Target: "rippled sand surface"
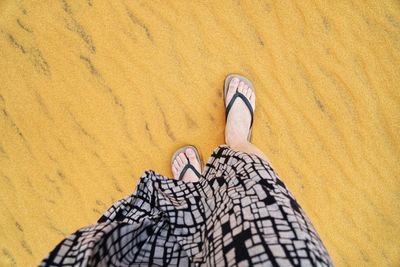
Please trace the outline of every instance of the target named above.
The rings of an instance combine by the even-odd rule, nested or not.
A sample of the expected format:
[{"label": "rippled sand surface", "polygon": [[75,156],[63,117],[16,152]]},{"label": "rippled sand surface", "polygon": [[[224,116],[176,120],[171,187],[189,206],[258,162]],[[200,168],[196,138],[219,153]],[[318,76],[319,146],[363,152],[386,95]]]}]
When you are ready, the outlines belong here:
[{"label": "rippled sand surface", "polygon": [[115,201],[132,192],[141,174],[148,168],[170,176],[170,158],[175,149],[184,144],[191,143],[199,147],[205,159],[217,145],[223,142],[224,118],[222,88],[225,74],[238,71],[252,79],[256,88],[257,100],[253,140],[269,157],[274,167],[312,220],[337,266],[399,266],[400,210],[399,130],[400,126],[400,3],[396,1],[147,1],[22,1],[2,0],[0,7],[0,266],[22,266],[35,265],[64,237],[78,228],[93,223]]}]

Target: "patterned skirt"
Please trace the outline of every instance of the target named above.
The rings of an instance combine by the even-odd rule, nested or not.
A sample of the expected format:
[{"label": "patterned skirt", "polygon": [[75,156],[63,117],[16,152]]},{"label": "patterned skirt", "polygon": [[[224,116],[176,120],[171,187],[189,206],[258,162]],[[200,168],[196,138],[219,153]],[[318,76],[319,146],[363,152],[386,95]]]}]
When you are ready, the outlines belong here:
[{"label": "patterned skirt", "polygon": [[149,170],[143,174],[135,191],[130,195],[118,201],[106,211],[97,223],[80,229],[63,240],[41,261],[40,266],[210,266],[333,266],[333,263],[320,237],[305,213],[277,174],[268,163],[257,156],[233,150],[225,145],[220,145],[213,152],[198,183],[187,183],[168,178]]}]

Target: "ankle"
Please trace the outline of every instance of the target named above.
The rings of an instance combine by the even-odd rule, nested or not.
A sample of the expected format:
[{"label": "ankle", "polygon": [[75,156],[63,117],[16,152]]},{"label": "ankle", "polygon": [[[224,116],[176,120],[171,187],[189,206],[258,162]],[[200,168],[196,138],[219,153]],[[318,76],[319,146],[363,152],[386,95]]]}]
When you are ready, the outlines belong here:
[{"label": "ankle", "polygon": [[231,138],[226,138],[226,144],[233,149],[239,151],[245,151],[248,149],[246,149],[251,143],[246,140],[247,139]]}]

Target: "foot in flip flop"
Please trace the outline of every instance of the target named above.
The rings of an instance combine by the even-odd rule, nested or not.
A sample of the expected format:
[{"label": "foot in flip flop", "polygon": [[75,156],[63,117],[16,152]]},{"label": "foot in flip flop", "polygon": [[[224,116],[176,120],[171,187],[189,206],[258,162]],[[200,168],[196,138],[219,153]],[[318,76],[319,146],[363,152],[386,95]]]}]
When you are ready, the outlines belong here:
[{"label": "foot in flip flop", "polygon": [[233,96],[235,95],[236,91],[242,94],[248,100],[251,105],[253,111],[251,111],[242,98],[236,97],[228,113],[226,122],[225,135],[225,140],[227,145],[232,146],[243,143],[244,142],[248,142],[249,132],[251,127],[253,114],[251,112],[254,112],[255,108],[255,94],[250,84],[243,80],[237,77],[233,77],[229,83],[229,85],[225,100],[226,106],[228,106]]},{"label": "foot in flip flop", "polygon": [[[195,152],[191,148],[187,148],[185,151],[178,154],[173,162],[172,167],[172,172],[175,180],[176,179],[181,179],[185,182],[198,182],[201,171],[201,168],[200,163],[196,156]],[[191,168],[193,167],[188,168],[187,166],[189,166],[191,165],[196,169],[197,173]],[[181,175],[183,170],[183,176]],[[190,165],[188,163],[189,161]]]}]

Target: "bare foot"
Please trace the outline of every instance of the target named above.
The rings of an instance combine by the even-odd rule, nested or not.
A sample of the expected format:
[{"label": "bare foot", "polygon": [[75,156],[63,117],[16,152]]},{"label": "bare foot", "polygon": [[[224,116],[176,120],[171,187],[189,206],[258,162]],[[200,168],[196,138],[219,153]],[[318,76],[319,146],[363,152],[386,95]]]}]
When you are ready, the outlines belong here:
[{"label": "bare foot", "polygon": [[[175,159],[172,165],[172,170],[174,177],[174,179],[178,179],[180,174],[182,170],[188,162],[187,158],[185,157],[185,153],[189,160],[189,161],[200,174],[201,172],[201,168],[200,163],[197,159],[195,153],[191,148],[187,148],[184,152],[180,153]],[[182,179],[185,182],[197,182],[200,180],[199,179],[196,175],[193,170],[189,168],[189,169],[186,170]]]},{"label": "bare foot", "polygon": [[[225,131],[225,138],[226,144],[230,146],[234,146],[240,144],[244,142],[246,143],[248,142],[247,137],[248,137],[251,120],[251,114],[248,108],[241,98],[236,98],[236,99],[228,115]],[[255,94],[250,86],[250,85],[236,77],[230,81],[226,99],[226,105],[228,105],[236,91],[236,89],[244,95],[250,102],[254,112],[255,110]]]}]

